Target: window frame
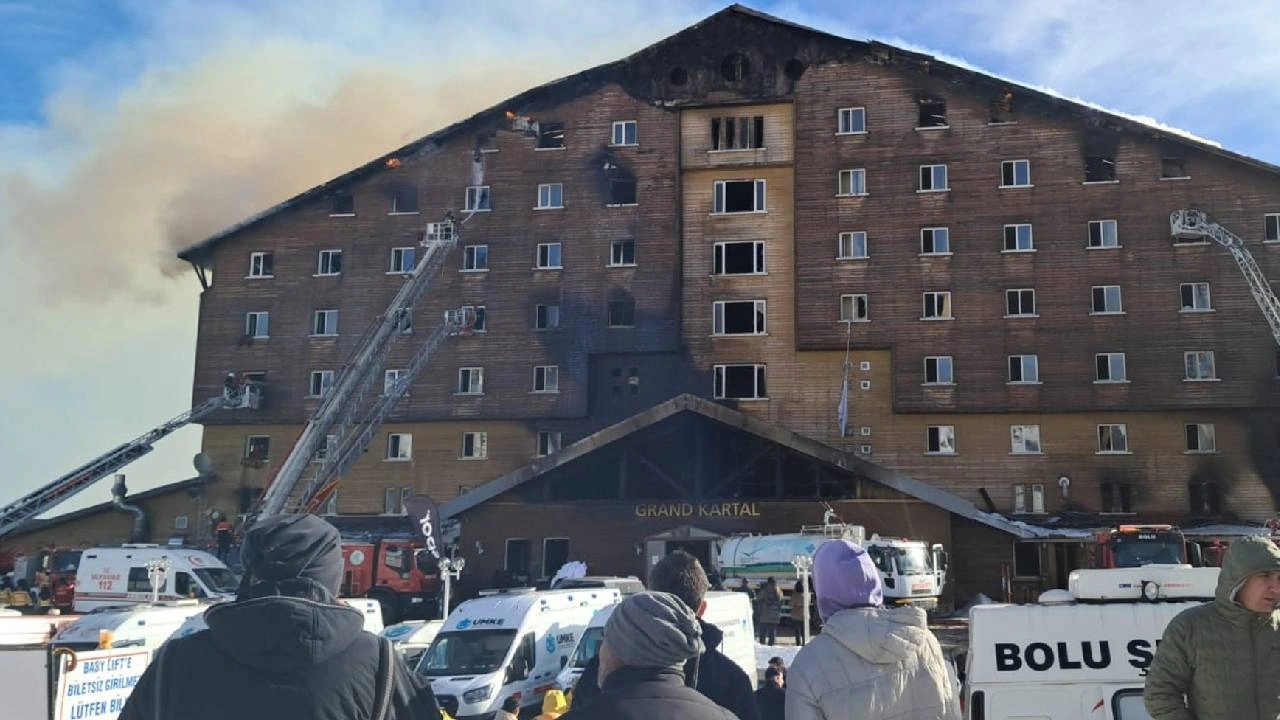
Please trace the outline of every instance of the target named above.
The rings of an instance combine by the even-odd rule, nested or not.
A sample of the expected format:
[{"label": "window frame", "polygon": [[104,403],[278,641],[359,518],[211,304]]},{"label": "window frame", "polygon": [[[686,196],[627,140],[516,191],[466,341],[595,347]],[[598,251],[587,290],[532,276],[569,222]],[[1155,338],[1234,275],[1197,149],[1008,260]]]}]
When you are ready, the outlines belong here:
[{"label": "window frame", "polygon": [[[1036,252],[1033,227],[1033,223],[1009,223],[1003,225],[1003,248],[1002,253],[1023,253]],[[1020,228],[1026,228],[1027,233],[1028,247],[1024,248],[1020,247],[1021,243]],[[1010,230],[1013,230],[1013,248],[1010,247]]]},{"label": "window frame", "polygon": [[[1214,350],[1195,350],[1191,351],[1184,351],[1184,382],[1215,382],[1221,379],[1216,375],[1216,354]],[[1199,375],[1203,369],[1203,360],[1207,357],[1209,373],[1207,377],[1191,377],[1192,358],[1195,358],[1196,375]]]},{"label": "window frame", "polygon": [[[1008,356],[1008,366],[1007,385],[1038,385],[1042,384],[1039,373],[1038,354],[1013,354]],[[1034,379],[1030,380],[1026,379],[1028,374],[1028,360],[1032,361],[1030,366],[1034,371]],[[1017,364],[1019,379],[1014,379],[1015,361]]]},{"label": "window frame", "polygon": [[[462,440],[460,449],[459,460],[483,460],[488,458],[487,451],[487,431],[464,431],[462,434]],[[469,438],[471,440],[472,448],[472,454],[467,456],[467,443]]]},{"label": "window frame", "polygon": [[[638,121],[634,120],[624,120],[620,121],[612,121],[611,128],[611,139],[609,143],[611,147],[631,147],[638,146]],[[629,125],[632,138],[631,142],[626,142],[626,130]],[[618,142],[619,138],[621,136],[622,142]],[[619,129],[623,130],[619,136]]]},{"label": "window frame", "polygon": [[[839,309],[839,322],[844,323],[867,323],[871,322],[869,314],[869,293],[840,294]],[[861,306],[864,312],[860,318],[856,311],[859,306],[859,299],[861,299]],[[846,301],[848,301],[850,313],[846,317]]]},{"label": "window frame", "polygon": [[[837,109],[837,128],[836,135],[863,135],[868,134],[868,127],[866,110],[865,106],[852,106]],[[853,127],[853,117],[861,117],[861,130],[847,129]]]},{"label": "window frame", "polygon": [[[330,210],[329,217],[352,217],[356,216],[354,194],[348,191],[340,191],[335,193],[331,198]],[[345,198],[350,206],[350,211],[339,211],[339,198]]]},{"label": "window frame", "polygon": [[[387,215],[415,215],[420,213],[420,206],[417,195],[417,188],[412,186],[400,186],[393,189],[391,201],[391,207]],[[405,209],[403,210],[399,208],[402,193],[412,193],[413,203],[412,209]]]},{"label": "window frame", "polygon": [[491,201],[492,197],[491,186],[487,185],[478,185],[476,186],[469,186],[465,189],[464,202],[464,212],[470,213],[481,212],[490,212],[492,209]]},{"label": "window frame", "polygon": [[[322,399],[326,397],[328,393],[332,391],[336,375],[335,370],[313,370],[309,372],[308,381],[308,393],[305,398],[312,399]],[[317,378],[319,381],[319,389],[317,393],[316,389]]]},{"label": "window frame", "polygon": [[[1119,249],[1123,247],[1118,235],[1118,221],[1114,219],[1097,219],[1087,221],[1087,241],[1086,250],[1106,250]],[[1112,230],[1111,235],[1115,242],[1110,245],[1106,244],[1108,226]],[[1098,227],[1099,244],[1094,245],[1094,227]]]},{"label": "window frame", "polygon": [[[562,431],[553,431],[541,430],[537,432],[535,440],[535,453],[534,457],[546,457],[562,450]],[[544,444],[544,437],[546,441]]]},{"label": "window frame", "polygon": [[424,233],[427,242],[452,242],[456,237],[454,224],[452,220],[443,220],[445,221],[427,223]]},{"label": "window frame", "polygon": [[[1035,288],[1006,288],[1005,293],[1006,301],[1004,319],[1010,319],[1039,318]],[[1031,306],[1030,313],[1026,311],[1024,299],[1029,292]],[[1011,300],[1016,297],[1018,313],[1011,312],[1012,304]]]},{"label": "window frame", "polygon": [[[318,309],[313,312],[312,332],[309,337],[316,338],[322,338],[337,337],[339,333],[338,331],[339,309]],[[321,319],[324,318],[323,327],[324,332],[321,332]],[[330,317],[332,321],[330,324]]]},{"label": "window frame", "polygon": [[[563,270],[563,243],[559,241],[554,242],[538,243],[536,247],[534,270]],[[552,265],[552,255],[554,254],[559,262]]]},{"label": "window frame", "polygon": [[543,365],[533,366],[534,374],[532,388],[531,392],[537,394],[559,394],[559,365]]},{"label": "window frame", "polygon": [[[533,329],[540,331],[556,330],[560,328],[560,304],[535,304],[535,320]],[[547,324],[541,326],[539,323],[542,316],[546,316]],[[540,313],[540,309],[545,309],[545,313]],[[554,323],[551,322],[554,315]]]},{"label": "window frame", "polygon": [[[712,334],[716,337],[746,337],[767,335],[767,300],[759,299],[751,299],[749,300],[729,300],[713,301],[712,316],[713,323]],[[738,332],[730,333],[725,331],[727,304],[752,303],[753,332]]]},{"label": "window frame", "polygon": [[[1034,187],[1031,178],[1030,163],[1029,159],[1022,158],[1001,161],[1001,182],[998,189],[1006,189]],[[1018,170],[1020,162],[1025,170],[1026,183],[1018,183]],[[1005,183],[1008,178],[1012,178],[1012,183]],[[1007,175],[1006,168],[1010,169]]]},{"label": "window frame", "polygon": [[[1110,184],[1119,183],[1118,174],[1117,159],[1115,155],[1088,155],[1084,157],[1084,179],[1081,185]],[[1109,165],[1110,169],[1109,173],[1102,173],[1110,176],[1103,179],[1089,179],[1091,167],[1096,167],[1093,162],[1095,159],[1104,165]]]},{"label": "window frame", "polygon": [[[1216,311],[1212,304],[1211,287],[1210,281],[1198,282],[1180,283],[1180,313],[1203,313]],[[1195,306],[1199,294],[1195,291],[1203,285],[1205,305],[1201,307]],[[1192,302],[1189,307],[1186,303],[1187,297],[1186,293],[1189,288],[1191,292],[1190,298]]]},{"label": "window frame", "polygon": [[[274,251],[250,251],[249,270],[245,277],[247,279],[270,279],[274,278]],[[272,272],[260,272],[268,267]],[[255,261],[259,272],[255,272]]]},{"label": "window frame", "polygon": [[[944,356],[924,356],[924,380],[923,385],[932,386],[955,386],[954,364],[954,360],[953,356],[946,355]],[[936,379],[932,381],[929,380],[929,367],[930,361],[934,361],[934,375]],[[947,370],[946,374],[948,379],[944,381],[941,379],[943,375],[942,371],[944,359]]]},{"label": "window frame", "polygon": [[[758,276],[767,274],[767,256],[765,250],[765,240],[743,240],[741,241],[721,241],[713,244],[712,270],[712,276],[727,277]],[[752,244],[752,265],[755,270],[745,273],[730,273],[725,271],[727,264],[727,245]]]},{"label": "window frame", "polygon": [[[869,259],[869,237],[867,231],[840,231],[838,237],[837,260],[864,260]],[[856,254],[860,235],[862,254]]]},{"label": "window frame", "polygon": [[[760,178],[753,178],[749,179],[713,180],[713,202],[711,215],[730,215],[766,214],[768,210],[767,195],[767,180]],[[753,210],[727,210],[727,183],[753,183]]]},{"label": "window frame", "polygon": [[[386,457],[383,459],[389,462],[405,462],[412,461],[413,457],[413,437],[412,433],[402,432],[387,432]],[[393,444],[398,451],[393,455]]]},{"label": "window frame", "polygon": [[[412,246],[391,247],[390,264],[387,274],[396,275],[407,274],[416,268],[416,247]],[[397,257],[400,261],[398,269],[397,267]],[[404,262],[406,258],[409,260],[408,265]]]},{"label": "window frame", "polygon": [[[958,454],[955,425],[928,425],[926,429],[926,455],[951,456]],[[948,443],[943,442],[945,434],[950,436],[950,450],[944,449]]]},{"label": "window frame", "polygon": [[[533,210],[552,210],[565,208],[564,199],[564,190],[563,183],[542,183],[538,185],[537,198],[537,203]],[[559,204],[554,204],[557,187],[559,195]]]},{"label": "window frame", "polygon": [[[926,291],[922,293],[922,315],[920,319],[923,321],[945,321],[954,320],[954,316],[952,302],[952,293],[949,291]],[[937,300],[942,300],[944,309],[948,311],[946,314],[936,314],[930,315],[930,299],[934,300],[934,311],[938,311],[937,304]]]},{"label": "window frame", "polygon": [[[917,131],[928,131],[950,129],[950,122],[947,116],[947,103],[945,99],[939,98],[923,98],[918,100],[917,117],[917,124],[914,129]],[[921,124],[920,121],[924,118],[925,108],[927,105],[936,107],[941,105],[941,123]]]},{"label": "window frame", "polygon": [[408,368],[385,368],[383,381],[382,396],[386,396],[400,377],[405,376],[408,372]]},{"label": "window frame", "polygon": [[[247,311],[245,315],[244,336],[254,339],[269,339],[269,335],[270,315],[269,311]],[[264,334],[257,334],[261,331]]]},{"label": "window frame", "polygon": [[[713,365],[713,399],[722,400],[753,401],[768,400],[767,363],[723,363]],[[731,397],[727,395],[727,376],[729,368],[742,368],[747,367],[752,368],[752,395],[748,397]],[[764,384],[763,393],[760,385]]]},{"label": "window frame", "polygon": [[[613,329],[635,328],[635,317],[636,305],[633,297],[625,300],[613,300],[607,301],[607,315],[606,319],[608,328]],[[623,322],[615,323],[614,308],[619,308],[629,315],[629,322]],[[627,320],[628,318],[623,317],[617,319]]]},{"label": "window frame", "polygon": [[[1014,501],[1013,514],[1018,515],[1045,515],[1044,490],[1044,485],[1040,483],[1014,483],[1013,488]],[[1030,503],[1026,502],[1029,498]]]},{"label": "window frame", "polygon": [[[458,368],[457,381],[454,395],[477,396],[484,395],[484,366],[465,366]],[[464,383],[464,376],[467,381]]]},{"label": "window frame", "polygon": [[[864,197],[869,196],[867,181],[867,174],[865,168],[846,168],[838,171],[838,183],[836,197]],[[854,178],[860,178],[861,192],[854,192],[855,186]],[[849,191],[845,192],[846,183],[845,179],[847,175],[849,179],[847,184]]]},{"label": "window frame", "polygon": [[[270,436],[259,434],[246,435],[243,458],[249,460],[260,460],[266,463],[270,457]],[[266,452],[264,456],[260,458],[255,457],[253,453],[254,445],[254,441],[265,441],[266,445]]]},{"label": "window frame", "polygon": [[[1010,455],[1044,455],[1041,435],[1041,426],[1037,424],[1015,424],[1009,426],[1010,450]],[[1027,434],[1035,435],[1032,440]],[[1034,450],[1027,449],[1034,445]]]},{"label": "window frame", "polygon": [[477,334],[487,333],[487,305],[464,305],[459,308],[464,312],[470,311],[474,320],[471,331]]},{"label": "window frame", "polygon": [[[313,277],[333,277],[342,275],[342,266],[343,250],[330,248],[318,250],[317,255],[317,269]],[[332,268],[336,257],[338,267],[336,271]],[[326,264],[329,265],[329,270],[325,271]]]},{"label": "window frame", "polygon": [[[949,180],[949,171],[947,163],[935,163],[931,164],[920,164],[919,169],[918,186],[917,193],[937,193],[950,191]],[[939,167],[941,171],[942,186],[938,187],[935,186],[939,178]]]},{"label": "window frame", "polygon": [[[1263,217],[1264,219],[1263,243],[1280,243],[1280,213],[1264,213]],[[1274,228],[1275,232],[1274,238],[1269,232]]]},{"label": "window frame", "polygon": [[[1122,287],[1121,285],[1100,285],[1098,286],[1091,286],[1091,308],[1090,315],[1096,316],[1105,315],[1121,315],[1126,314],[1124,310]],[[1108,309],[1108,304],[1109,290],[1113,288],[1116,289],[1117,309]],[[1098,293],[1100,289],[1103,293],[1103,309],[1099,310],[1097,305]]]},{"label": "window frame", "polygon": [[[1218,450],[1216,446],[1216,423],[1186,423],[1184,427],[1185,441],[1185,454],[1217,454]],[[1192,436],[1193,428],[1195,433],[1196,447],[1192,447]],[[1208,447],[1203,447],[1206,436],[1208,440]],[[1201,430],[1208,428],[1207,433]]]},{"label": "window frame", "polygon": [[[1096,428],[1097,443],[1094,455],[1127,455],[1132,454],[1128,441],[1129,435],[1127,423],[1097,423]],[[1115,449],[1116,441],[1115,427],[1120,429],[1120,437],[1123,441],[1123,449],[1119,450]],[[1112,449],[1103,450],[1104,429],[1106,428],[1108,443]]]},{"label": "window frame", "polygon": [[[1100,353],[1095,353],[1095,384],[1122,384],[1130,382],[1127,373],[1127,357],[1125,352],[1104,352]],[[1114,366],[1112,360],[1117,357],[1120,358],[1121,369],[1123,370],[1123,377],[1119,379],[1113,377],[1114,373]],[[1098,371],[1101,367],[1100,360],[1106,357],[1108,378],[1101,378]]]},{"label": "window frame", "polygon": [[[942,256],[949,256],[953,255],[950,242],[949,226],[921,227],[919,234],[919,256],[923,257]],[[945,250],[937,250],[940,236],[946,248]],[[926,233],[928,233],[929,243],[933,249],[926,251]]]},{"label": "window frame", "polygon": [[[606,267],[636,267],[636,242],[634,238],[620,239],[611,241],[610,248],[610,258]],[[630,249],[630,261],[626,262],[626,248],[629,243]]]},{"label": "window frame", "polygon": [[[765,115],[734,115],[732,116],[719,116],[711,118],[710,127],[712,138],[711,146],[707,152],[711,153],[757,151],[766,149],[765,141]],[[747,130],[747,139],[745,145],[741,144],[743,128]],[[733,143],[729,143],[730,127],[734,128]]]},{"label": "window frame", "polygon": [[[489,252],[487,244],[464,245],[462,254],[463,266],[459,272],[475,273],[489,272],[488,259]],[[482,267],[477,261],[482,258],[484,262]],[[474,266],[468,267],[469,264]]]}]

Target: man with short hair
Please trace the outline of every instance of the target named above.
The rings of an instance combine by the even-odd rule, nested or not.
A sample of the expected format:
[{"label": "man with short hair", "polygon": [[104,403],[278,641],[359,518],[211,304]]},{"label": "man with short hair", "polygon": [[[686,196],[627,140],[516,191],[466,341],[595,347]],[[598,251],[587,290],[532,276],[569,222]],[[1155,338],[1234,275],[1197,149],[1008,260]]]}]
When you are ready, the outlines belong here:
[{"label": "man with short hair", "polygon": [[784,675],[782,671],[771,663],[765,673],[765,684],[755,694],[761,720],[785,720],[785,702]]},{"label": "man with short hair", "polygon": [[1152,720],[1274,720],[1280,716],[1280,595],[1280,548],[1265,537],[1248,537],[1233,542],[1223,560],[1214,601],[1183,611],[1167,625],[1144,684],[1144,704]]},{"label": "man with short hair", "polygon": [[[699,656],[687,663],[684,670],[686,677],[696,677],[695,686],[698,691],[742,720],[760,720],[754,694],[754,683],[740,667],[717,649],[723,639],[723,632],[700,618],[707,608],[705,598],[709,585],[705,572],[697,559],[684,551],[675,551],[656,564],[650,573],[648,586],[652,592],[671,593],[685,603],[697,616],[705,649]],[[573,693],[575,708],[600,693],[600,688],[596,679],[599,663],[599,655],[587,664]]]}]

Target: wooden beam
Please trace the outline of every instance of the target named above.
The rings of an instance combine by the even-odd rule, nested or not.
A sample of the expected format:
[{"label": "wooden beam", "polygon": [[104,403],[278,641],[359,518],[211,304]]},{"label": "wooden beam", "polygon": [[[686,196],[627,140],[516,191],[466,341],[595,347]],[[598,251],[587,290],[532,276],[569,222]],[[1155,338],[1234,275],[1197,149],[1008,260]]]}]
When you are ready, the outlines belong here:
[{"label": "wooden beam", "polygon": [[742,475],[745,471],[749,469],[757,462],[765,457],[774,450],[774,445],[765,441],[761,447],[752,454],[749,458],[713,487],[709,495],[711,497],[715,497],[726,487]]},{"label": "wooden beam", "polygon": [[662,469],[652,462],[648,457],[643,454],[636,454],[635,457],[641,464],[648,468],[656,475],[679,493],[685,497],[689,496],[688,489],[683,487],[674,479]]}]

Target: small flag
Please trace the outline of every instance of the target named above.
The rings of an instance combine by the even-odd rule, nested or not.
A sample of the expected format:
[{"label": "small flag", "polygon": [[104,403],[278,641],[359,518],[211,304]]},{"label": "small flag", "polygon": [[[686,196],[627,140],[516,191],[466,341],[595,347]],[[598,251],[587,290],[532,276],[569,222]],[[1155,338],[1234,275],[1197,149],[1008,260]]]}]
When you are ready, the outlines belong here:
[{"label": "small flag", "polygon": [[846,436],[846,429],[848,418],[849,384],[849,375],[850,363],[846,362],[844,365],[844,376],[842,385],[841,396],[837,410],[837,416],[840,432],[842,438]]}]

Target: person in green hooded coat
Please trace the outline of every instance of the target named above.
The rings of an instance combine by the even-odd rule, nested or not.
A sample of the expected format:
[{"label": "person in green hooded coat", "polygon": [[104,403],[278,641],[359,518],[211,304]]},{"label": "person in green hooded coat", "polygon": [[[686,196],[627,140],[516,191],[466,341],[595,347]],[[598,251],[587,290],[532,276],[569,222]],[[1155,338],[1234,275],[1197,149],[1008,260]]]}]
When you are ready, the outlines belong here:
[{"label": "person in green hooded coat", "polygon": [[1153,720],[1276,720],[1280,715],[1280,605],[1280,548],[1267,538],[1251,537],[1234,542],[1225,556],[1213,601],[1179,613],[1167,626],[1147,676],[1144,692],[1144,705]]}]

